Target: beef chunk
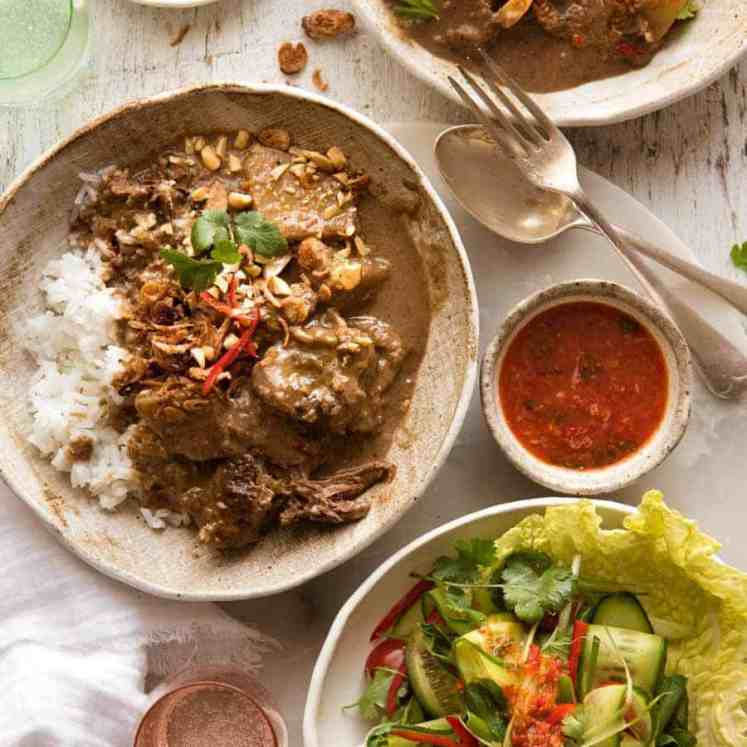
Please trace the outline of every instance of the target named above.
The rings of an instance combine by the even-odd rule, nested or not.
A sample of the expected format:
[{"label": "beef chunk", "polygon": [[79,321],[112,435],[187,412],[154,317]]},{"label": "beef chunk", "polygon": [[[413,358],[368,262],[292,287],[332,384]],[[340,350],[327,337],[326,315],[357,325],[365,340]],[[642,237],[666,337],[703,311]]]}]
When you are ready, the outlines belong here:
[{"label": "beef chunk", "polygon": [[176,509],[188,513],[199,527],[199,539],[204,543],[220,548],[236,548],[257,542],[270,526],[282,504],[277,499],[278,483],[269,472],[262,460],[246,453],[221,465],[216,471],[210,483],[205,487],[192,487],[177,500]]},{"label": "beef chunk", "polygon": [[371,486],[383,481],[390,481],[394,475],[394,466],[385,462],[375,461],[364,465],[339,471],[327,478],[318,480],[302,479],[292,480],[285,488],[291,496],[279,517],[281,525],[289,525],[304,520],[329,524],[339,524],[358,520],[367,515],[370,509],[370,499],[362,494]]},{"label": "beef chunk", "polygon": [[310,469],[318,465],[322,444],[305,436],[296,424],[264,406],[251,390],[247,380],[238,382],[237,386],[226,394],[215,388],[208,399],[202,395],[199,385],[186,378],[172,377],[157,388],[143,391],[136,396],[135,407],[142,420],[130,440],[130,452],[142,450],[144,444],[153,442],[169,456],[176,456],[199,462],[240,455],[250,448],[265,456],[277,465]]},{"label": "beef chunk", "polygon": [[257,542],[277,519],[284,527],[305,520],[330,524],[338,524],[362,519],[370,510],[370,500],[362,495],[370,486],[393,477],[393,468],[385,462],[375,462],[344,470],[319,480],[291,476],[275,470],[261,458],[246,453],[220,465],[207,485],[188,489],[176,502],[176,510],[188,512],[198,526],[200,541],[221,549],[242,547]]},{"label": "beef chunk", "polygon": [[536,19],[547,32],[569,40],[576,46],[596,46],[608,55],[624,53],[626,57],[631,58],[631,50],[644,54],[648,58],[653,51],[649,44],[653,39],[642,9],[644,4],[643,0],[536,0],[533,7]]},{"label": "beef chunk", "polygon": [[329,292],[328,297],[320,299],[343,310],[359,306],[371,298],[379,287],[389,276],[391,265],[388,260],[371,256],[359,257],[351,256],[349,249],[336,250],[316,238],[307,238],[299,244],[297,257],[300,267],[307,273],[314,288],[318,290],[325,285]]},{"label": "beef chunk", "polygon": [[406,353],[402,340],[390,325],[372,317],[359,317],[344,321],[333,309],[303,327],[291,329],[292,340],[286,347],[278,343],[268,350],[264,357],[253,369],[252,382],[254,390],[261,400],[277,410],[304,423],[315,424],[335,432],[371,432],[380,426],[383,419],[384,395],[398,373]]},{"label": "beef chunk", "polygon": [[356,208],[352,201],[340,208],[338,198],[343,186],[332,175],[321,172],[315,173],[316,179],[300,179],[288,168],[278,174],[278,167],[289,166],[294,158],[292,154],[255,143],[251,147],[244,163],[246,173],[255,208],[269,220],[277,224],[284,236],[290,240],[300,240],[309,236],[336,237],[351,237],[355,232]]}]

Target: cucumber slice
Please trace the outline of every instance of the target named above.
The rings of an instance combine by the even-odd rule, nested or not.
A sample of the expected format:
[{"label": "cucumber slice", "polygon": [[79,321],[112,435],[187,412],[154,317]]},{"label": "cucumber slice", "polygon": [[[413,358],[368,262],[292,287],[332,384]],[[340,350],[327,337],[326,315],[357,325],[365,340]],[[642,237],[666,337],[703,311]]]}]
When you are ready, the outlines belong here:
[{"label": "cucumber slice", "polygon": [[416,697],[426,712],[432,716],[437,717],[460,712],[462,707],[457,678],[443,666],[427,649],[425,635],[419,625],[411,634],[406,647],[406,661],[409,680]]},{"label": "cucumber slice", "polygon": [[487,624],[462,636],[454,644],[454,653],[457,666],[466,684],[481,679],[489,679],[502,687],[516,683],[517,677],[513,668],[520,660],[525,642],[526,634],[523,626],[511,615],[498,614],[489,616]]},{"label": "cucumber slice", "polygon": [[[621,747],[624,724],[624,711],[627,689],[625,685],[612,685],[594,689],[586,695],[583,702],[586,727],[583,742],[593,742],[596,747]],[[595,741],[600,737],[611,732],[613,733],[601,741]]]},{"label": "cucumber slice", "polygon": [[[621,628],[591,624],[583,643],[578,673],[579,696],[582,698],[599,685],[611,682],[625,683],[626,679],[625,670],[620,657],[626,661],[634,685],[650,693],[654,693],[665,669],[667,653],[667,641],[659,636]],[[595,639],[599,641],[599,651],[595,667],[592,655]]]},{"label": "cucumber slice", "polygon": [[595,607],[592,618],[592,623],[597,625],[612,626],[652,634],[654,631],[648,616],[635,595],[625,592],[606,595]]},{"label": "cucumber slice", "polygon": [[420,604],[415,604],[407,610],[398,620],[391,631],[391,635],[396,638],[406,639],[423,620],[422,607]]}]

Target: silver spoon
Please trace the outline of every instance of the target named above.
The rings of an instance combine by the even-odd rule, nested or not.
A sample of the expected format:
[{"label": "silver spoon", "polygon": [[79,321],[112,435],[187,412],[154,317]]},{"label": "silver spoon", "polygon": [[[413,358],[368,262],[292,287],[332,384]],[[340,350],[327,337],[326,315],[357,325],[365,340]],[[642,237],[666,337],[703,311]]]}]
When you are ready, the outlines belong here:
[{"label": "silver spoon", "polygon": [[[600,229],[566,196],[538,188],[528,182],[518,167],[500,151],[480,125],[462,125],[447,129],[435,141],[435,155],[440,173],[462,207],[478,221],[497,234],[517,243],[535,244],[545,242],[572,228],[579,228],[603,235]],[[747,386],[747,363],[742,353],[696,311],[682,301],[669,296],[668,301],[671,310],[693,348],[718,348],[718,358],[726,364],[718,386],[711,386],[712,375],[705,379],[713,393],[720,398],[729,399],[740,396]],[[747,288],[707,271],[615,226],[630,248],[715,293],[741,312],[747,315]]]}]

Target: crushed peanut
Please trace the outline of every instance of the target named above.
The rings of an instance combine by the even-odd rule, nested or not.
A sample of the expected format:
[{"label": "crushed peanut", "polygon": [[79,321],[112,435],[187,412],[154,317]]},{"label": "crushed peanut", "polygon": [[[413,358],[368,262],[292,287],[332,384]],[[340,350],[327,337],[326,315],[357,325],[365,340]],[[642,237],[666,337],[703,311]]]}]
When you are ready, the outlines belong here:
[{"label": "crushed peanut", "polygon": [[221,167],[222,161],[212,146],[206,144],[200,152],[201,158],[203,163],[206,168],[212,171],[216,171]]},{"label": "crushed peanut", "polygon": [[259,133],[258,138],[262,145],[284,151],[288,150],[290,146],[290,136],[287,130],[279,128],[265,128]]},{"label": "crushed peanut", "polygon": [[325,39],[331,39],[343,34],[349,34],[355,31],[355,18],[352,13],[334,9],[323,9],[306,16],[302,20],[302,27],[309,37],[316,40]]},{"label": "crushed peanut", "polygon": [[308,62],[308,53],[303,43],[298,43],[284,42],[278,50],[278,63],[282,72],[289,75],[297,74],[305,68]]},{"label": "crushed peanut", "polygon": [[228,206],[234,209],[243,209],[249,207],[252,203],[252,198],[249,194],[238,192],[230,192],[228,195]]}]

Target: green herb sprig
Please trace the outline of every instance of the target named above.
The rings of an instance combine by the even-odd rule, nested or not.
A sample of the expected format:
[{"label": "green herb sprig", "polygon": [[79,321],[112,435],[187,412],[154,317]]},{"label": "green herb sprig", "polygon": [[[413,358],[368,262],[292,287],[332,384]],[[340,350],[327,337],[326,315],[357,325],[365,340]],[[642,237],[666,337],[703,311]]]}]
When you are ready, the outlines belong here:
[{"label": "green herb sprig", "polygon": [[694,18],[701,8],[696,0],[685,0],[681,8],[676,17],[677,20],[684,21]]},{"label": "green herb sprig", "polygon": [[737,268],[747,271],[747,240],[743,244],[735,244],[732,248],[730,254],[732,262]]},{"label": "green herb sprig", "polygon": [[439,13],[434,0],[400,0],[400,3],[395,7],[394,12],[398,15],[405,18],[418,21],[435,20],[439,18]]},{"label": "green herb sprig", "polygon": [[238,248],[242,243],[248,246],[257,254],[268,258],[286,253],[289,245],[277,226],[257,211],[240,212],[232,219],[225,210],[205,210],[192,225],[191,242],[196,257],[209,251],[210,259],[198,259],[190,257],[170,247],[164,248],[160,253],[162,258],[174,267],[181,285],[186,289],[200,292],[211,286],[224,265],[233,265],[241,263],[241,255]]}]

